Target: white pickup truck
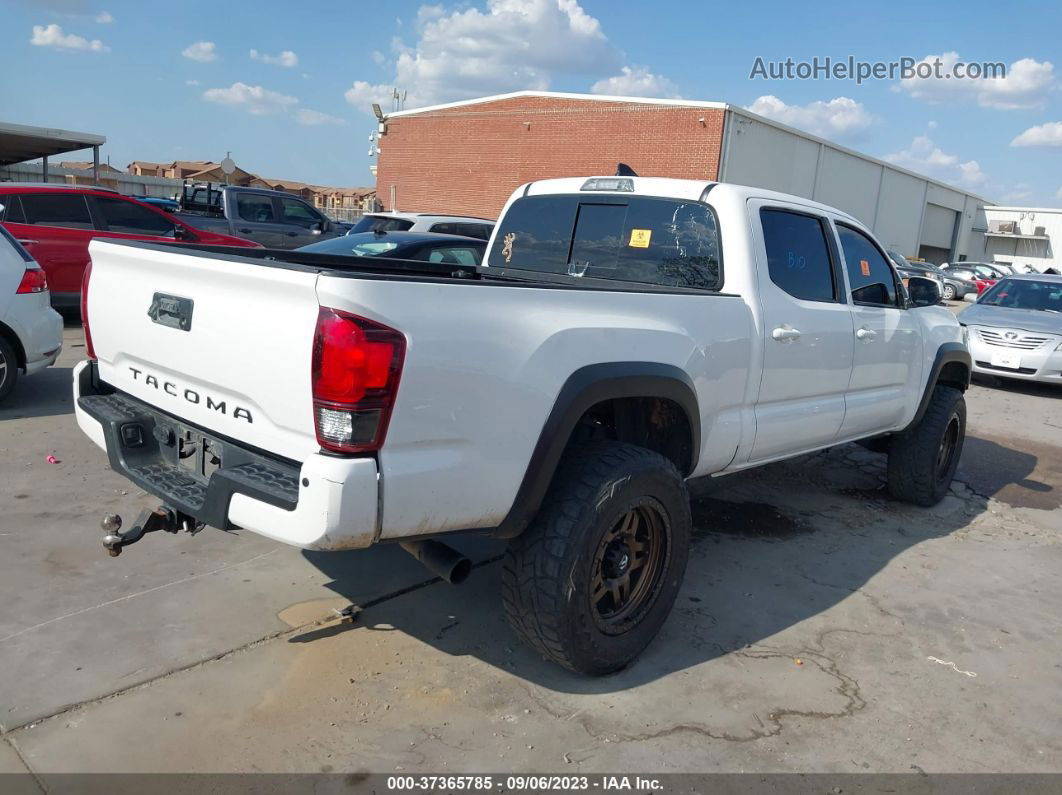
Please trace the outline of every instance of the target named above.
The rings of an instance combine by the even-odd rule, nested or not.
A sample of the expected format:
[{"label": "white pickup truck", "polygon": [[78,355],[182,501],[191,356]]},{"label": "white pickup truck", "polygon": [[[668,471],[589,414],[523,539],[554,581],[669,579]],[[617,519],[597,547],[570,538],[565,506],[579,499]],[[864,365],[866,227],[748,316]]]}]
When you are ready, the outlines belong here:
[{"label": "white pickup truck", "polygon": [[521,186],[507,203],[481,267],[282,252],[93,241],[84,318],[88,356],[74,371],[77,421],[119,471],[163,503],[124,534],[115,515],[104,518],[112,555],[153,529],[243,528],[298,547],[337,551],[398,541],[451,582],[464,578],[469,564],[437,537],[468,530],[510,540],[503,576],[503,605],[515,631],[545,656],[575,671],[598,675],[625,667],[651,641],[672,607],[684,573],[691,530],[686,480],[732,472],[855,440],[888,454],[888,483],[893,496],[928,507],[943,498],[962,450],[970,361],[961,329],[930,279],[899,280],[883,249],[860,222],[840,211],[797,197],[728,184],[640,176],[549,179]]}]

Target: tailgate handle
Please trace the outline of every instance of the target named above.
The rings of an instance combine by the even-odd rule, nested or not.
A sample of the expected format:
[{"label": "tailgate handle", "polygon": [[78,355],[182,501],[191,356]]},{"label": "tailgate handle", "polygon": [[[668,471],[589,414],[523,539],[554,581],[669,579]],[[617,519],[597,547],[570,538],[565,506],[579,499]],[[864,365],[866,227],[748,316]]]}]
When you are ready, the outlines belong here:
[{"label": "tailgate handle", "polygon": [[180,297],[159,293],[154,293],[152,301],[147,313],[154,323],[184,331],[189,331],[191,327],[194,304],[193,299]]}]

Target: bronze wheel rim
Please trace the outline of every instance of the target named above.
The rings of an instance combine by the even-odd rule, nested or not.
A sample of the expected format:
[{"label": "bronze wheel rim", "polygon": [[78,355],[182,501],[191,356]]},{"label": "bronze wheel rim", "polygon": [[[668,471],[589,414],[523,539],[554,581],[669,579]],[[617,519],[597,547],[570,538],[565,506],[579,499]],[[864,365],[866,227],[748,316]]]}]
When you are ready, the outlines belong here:
[{"label": "bronze wheel rim", "polygon": [[958,414],[953,414],[943,435],[937,454],[935,468],[938,482],[945,479],[952,465],[958,445],[960,425]]},{"label": "bronze wheel rim", "polygon": [[608,634],[621,634],[639,621],[652,605],[659,591],[669,550],[670,527],[662,507],[654,499],[646,497],[627,510],[601,538],[592,562],[590,593],[591,612],[599,629]]}]

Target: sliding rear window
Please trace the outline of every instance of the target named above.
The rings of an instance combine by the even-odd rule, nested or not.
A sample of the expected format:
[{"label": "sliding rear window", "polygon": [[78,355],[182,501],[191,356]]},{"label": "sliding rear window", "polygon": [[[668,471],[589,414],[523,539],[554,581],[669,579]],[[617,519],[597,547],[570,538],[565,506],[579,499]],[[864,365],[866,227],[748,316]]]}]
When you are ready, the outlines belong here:
[{"label": "sliding rear window", "polygon": [[590,196],[584,194],[525,197],[513,203],[501,221],[489,258],[489,266],[629,282],[713,290],[721,286],[721,262],[718,223],[713,210],[701,202],[630,196]]}]

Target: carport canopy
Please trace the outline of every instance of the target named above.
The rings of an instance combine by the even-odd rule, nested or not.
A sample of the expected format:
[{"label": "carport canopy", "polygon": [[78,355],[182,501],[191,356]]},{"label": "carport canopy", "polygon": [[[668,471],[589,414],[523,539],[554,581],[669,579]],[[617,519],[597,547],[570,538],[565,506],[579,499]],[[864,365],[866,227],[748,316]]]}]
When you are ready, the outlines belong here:
[{"label": "carport canopy", "polygon": [[51,128],[29,126],[4,122],[0,122],[0,166],[42,158],[44,176],[46,182],[48,157],[60,154],[89,148],[93,148],[94,175],[98,182],[99,147],[106,142],[105,136]]}]

